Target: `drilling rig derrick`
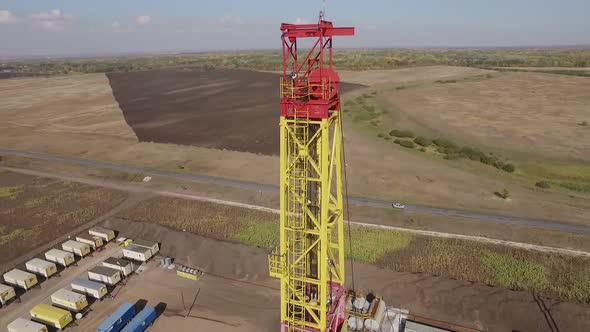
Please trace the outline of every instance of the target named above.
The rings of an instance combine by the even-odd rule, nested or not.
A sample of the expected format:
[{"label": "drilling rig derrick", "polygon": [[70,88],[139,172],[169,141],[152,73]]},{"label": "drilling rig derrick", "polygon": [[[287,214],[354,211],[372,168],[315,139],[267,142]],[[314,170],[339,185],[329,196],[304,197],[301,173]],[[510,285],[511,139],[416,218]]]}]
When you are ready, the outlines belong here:
[{"label": "drilling rig derrick", "polygon": [[[340,104],[340,79],[333,66],[332,40],[334,36],[354,36],[354,27],[334,27],[332,23],[321,18],[317,24],[281,24],[283,69],[280,81],[280,244],[269,257],[270,275],[281,280],[281,332],[340,332],[346,319],[346,298],[345,294],[343,202],[342,183],[342,136]],[[299,54],[297,41],[304,38],[316,39],[312,47]]]}]

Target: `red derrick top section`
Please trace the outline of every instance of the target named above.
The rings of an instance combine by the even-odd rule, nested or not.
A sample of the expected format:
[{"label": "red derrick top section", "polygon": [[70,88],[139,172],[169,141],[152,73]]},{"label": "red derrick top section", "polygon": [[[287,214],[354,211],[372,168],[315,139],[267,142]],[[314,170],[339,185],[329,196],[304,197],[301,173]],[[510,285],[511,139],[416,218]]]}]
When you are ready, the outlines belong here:
[{"label": "red derrick top section", "polygon": [[[313,119],[328,118],[332,113],[340,110],[339,86],[340,82],[339,76],[333,68],[332,37],[337,36],[354,36],[354,27],[334,27],[331,22],[321,20],[316,24],[288,24],[284,23],[281,25],[283,50],[283,75],[280,88],[281,108],[281,115],[287,117],[301,117]],[[315,38],[316,40],[312,48],[298,53],[298,42],[299,38]]]}]

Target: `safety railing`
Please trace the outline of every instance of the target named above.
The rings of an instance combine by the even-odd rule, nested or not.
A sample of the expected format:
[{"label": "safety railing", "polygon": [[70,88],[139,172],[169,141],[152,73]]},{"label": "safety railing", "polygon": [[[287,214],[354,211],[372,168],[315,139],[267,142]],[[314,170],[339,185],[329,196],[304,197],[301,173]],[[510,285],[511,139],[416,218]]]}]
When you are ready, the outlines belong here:
[{"label": "safety railing", "polygon": [[287,81],[281,78],[280,81],[280,98],[301,99],[310,99],[313,97],[316,99],[321,99],[325,100],[329,98],[329,93],[332,89],[332,81],[327,81],[313,84],[308,82],[307,84],[304,83],[299,85],[295,85],[293,81]]}]

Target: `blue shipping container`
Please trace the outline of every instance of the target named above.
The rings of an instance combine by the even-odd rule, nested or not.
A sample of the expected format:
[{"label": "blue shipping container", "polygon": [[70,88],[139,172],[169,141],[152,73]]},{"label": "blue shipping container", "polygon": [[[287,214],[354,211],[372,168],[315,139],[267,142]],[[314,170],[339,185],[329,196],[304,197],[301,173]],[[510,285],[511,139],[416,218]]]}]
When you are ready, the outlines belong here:
[{"label": "blue shipping container", "polygon": [[106,319],[100,324],[97,331],[100,332],[118,332],[132,319],[135,314],[135,306],[128,303],[124,303],[114,312]]},{"label": "blue shipping container", "polygon": [[140,332],[144,331],[155,321],[156,317],[156,312],[154,308],[147,305],[142,311],[138,313],[136,317],[120,332]]}]

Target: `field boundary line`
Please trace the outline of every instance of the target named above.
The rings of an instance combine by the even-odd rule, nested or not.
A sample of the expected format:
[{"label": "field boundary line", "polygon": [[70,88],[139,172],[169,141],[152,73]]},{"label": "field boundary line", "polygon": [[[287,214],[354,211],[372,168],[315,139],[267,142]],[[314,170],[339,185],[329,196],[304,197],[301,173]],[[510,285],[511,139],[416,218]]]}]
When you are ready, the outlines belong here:
[{"label": "field boundary line", "polygon": [[[18,173],[75,182],[129,192],[139,192],[150,193],[161,196],[175,198],[205,202],[241,208],[276,214],[281,212],[277,209],[251,204],[221,199],[207,197],[170,191],[147,188],[139,185],[116,183],[104,180],[97,180],[80,177],[62,175],[43,171],[39,171],[2,166],[1,169]],[[552,253],[574,256],[590,257],[590,252],[579,250],[546,246],[525,243],[491,238],[473,235],[467,235],[434,231],[421,230],[408,228],[352,221],[349,223],[356,226],[395,231],[406,232],[424,236],[472,241],[496,245],[501,245],[516,248],[541,252]]]}]

